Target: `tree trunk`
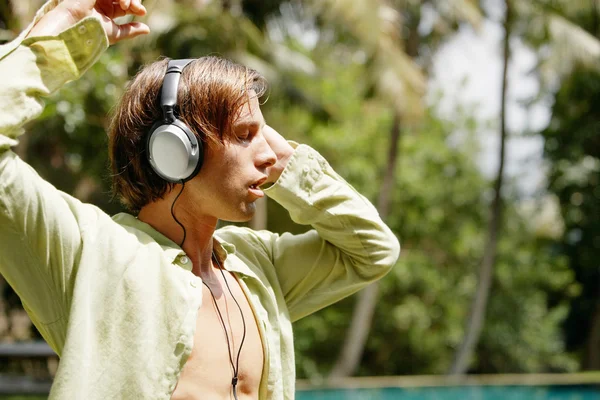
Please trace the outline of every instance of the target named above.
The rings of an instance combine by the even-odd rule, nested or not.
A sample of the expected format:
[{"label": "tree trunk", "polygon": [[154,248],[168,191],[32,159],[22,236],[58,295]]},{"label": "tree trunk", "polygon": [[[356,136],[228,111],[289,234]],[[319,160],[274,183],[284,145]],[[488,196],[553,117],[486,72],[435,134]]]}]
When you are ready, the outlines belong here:
[{"label": "tree trunk", "polygon": [[596,304],[595,312],[593,313],[591,325],[586,345],[586,354],[584,358],[583,367],[584,370],[600,370],[600,298]]},{"label": "tree trunk", "polygon": [[[379,287],[377,281],[364,289],[359,293],[357,301],[342,349],[330,375],[331,379],[353,375],[357,368],[363,353],[365,345],[372,323],[372,319],[376,304]],[[377,204],[377,208],[382,219],[385,220],[388,216],[392,198],[401,132],[400,127],[400,115],[396,111],[390,133],[391,137],[386,170]]]},{"label": "tree trunk", "polygon": [[463,341],[456,353],[449,374],[454,375],[462,375],[467,371],[474,351],[478,343],[485,318],[487,302],[489,297],[493,275],[497,248],[497,241],[500,228],[503,208],[501,191],[503,182],[503,174],[505,161],[506,129],[506,100],[508,79],[507,75],[510,56],[510,47],[509,43],[511,34],[512,13],[511,0],[505,0],[506,10],[504,25],[505,32],[503,54],[504,59],[502,81],[500,123],[500,146],[499,163],[494,188],[494,198],[490,206],[489,228],[482,261],[477,289],[468,318]]}]

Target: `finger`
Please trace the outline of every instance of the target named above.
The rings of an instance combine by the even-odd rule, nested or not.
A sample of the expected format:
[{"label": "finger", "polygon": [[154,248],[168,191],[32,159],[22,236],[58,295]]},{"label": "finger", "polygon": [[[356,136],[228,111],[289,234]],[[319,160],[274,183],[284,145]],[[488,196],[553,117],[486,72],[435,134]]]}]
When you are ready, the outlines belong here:
[{"label": "finger", "polygon": [[123,40],[130,39],[140,35],[147,34],[151,31],[146,24],[138,22],[132,22],[127,24],[119,25],[115,25],[115,32],[110,41],[112,45],[113,44]]},{"label": "finger", "polygon": [[138,16],[144,16],[146,13],[146,8],[142,5],[140,0],[120,0],[118,1],[112,1],[113,9],[112,18],[114,18],[126,15],[131,14]]},{"label": "finger", "polygon": [[[123,11],[127,11],[128,10],[130,6],[131,0],[119,0],[118,3],[120,7]],[[115,4],[115,2],[112,3]]]},{"label": "finger", "polygon": [[131,12],[136,15],[140,16],[144,16],[146,13],[146,8],[141,4],[141,0],[131,0],[130,9]]},{"label": "finger", "polygon": [[122,10],[118,4],[114,4],[114,5],[113,9],[109,12],[104,12],[106,11],[102,10],[104,15],[105,15],[111,19],[113,19],[121,17],[127,15],[127,11]]},{"label": "finger", "polygon": [[285,141],[285,140],[275,129],[270,126],[265,124],[264,128],[263,129],[263,134],[267,142],[271,145],[275,144],[278,142]]}]

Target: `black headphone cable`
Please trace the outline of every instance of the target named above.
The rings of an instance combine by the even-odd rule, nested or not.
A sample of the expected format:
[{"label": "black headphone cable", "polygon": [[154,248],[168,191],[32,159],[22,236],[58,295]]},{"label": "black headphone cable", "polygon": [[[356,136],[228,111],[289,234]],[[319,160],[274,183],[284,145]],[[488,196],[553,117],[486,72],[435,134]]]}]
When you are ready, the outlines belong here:
[{"label": "black headphone cable", "polygon": [[176,217],[174,213],[174,206],[176,202],[181,195],[184,189],[185,185],[185,181],[181,179],[181,184],[182,186],[180,191],[177,195],[175,199],[173,201],[171,208],[171,214],[176,223],[182,228],[183,232],[183,238],[180,244],[180,248],[182,248],[186,238],[186,230],[184,226]]},{"label": "black headphone cable", "polygon": [[[203,279],[203,284],[206,286],[210,293],[212,298],[225,334],[229,356],[229,360],[233,371],[232,386],[234,399],[238,400],[237,395],[237,389],[239,366],[239,361],[241,352],[246,336],[246,325],[244,315],[240,304],[234,296],[226,278],[222,267],[216,255],[213,250],[212,257],[219,268],[223,277],[226,286],[233,300],[240,311],[243,327],[243,335],[237,355],[235,365],[233,361],[232,348],[234,344],[232,336],[231,346],[223,316],[219,308],[215,297],[211,289]],[[185,186],[185,180],[181,181],[182,188],[174,200],[171,207],[171,214],[176,223],[183,229],[183,238],[180,244],[181,249],[182,248],[186,238],[186,230],[184,226],[176,217],[174,213],[174,205],[183,192]]]},{"label": "black headphone cable", "polygon": [[239,349],[236,357],[236,361],[234,366],[232,351],[233,344],[233,336],[230,344],[229,336],[227,332],[225,322],[217,303],[216,299],[211,289],[203,280],[203,284],[207,287],[211,295],[224,331],[227,343],[230,363],[233,370],[232,386],[234,399],[238,400],[237,395],[237,389],[239,366],[239,359],[246,335],[246,325],[244,315],[240,305],[234,296],[225,276],[223,269],[213,250],[213,258],[220,270],[227,288],[233,300],[239,309],[243,326],[243,334]]}]

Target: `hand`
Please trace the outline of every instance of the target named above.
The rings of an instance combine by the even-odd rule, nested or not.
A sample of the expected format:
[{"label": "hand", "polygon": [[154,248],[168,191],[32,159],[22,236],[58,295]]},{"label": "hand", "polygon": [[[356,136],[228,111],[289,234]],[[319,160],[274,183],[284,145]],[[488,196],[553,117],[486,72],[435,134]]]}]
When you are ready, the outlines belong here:
[{"label": "hand", "polygon": [[294,152],[294,148],[286,141],[284,137],[271,127],[266,124],[263,129],[263,135],[268,144],[276,155],[277,157],[277,162],[272,166],[267,169],[268,177],[265,183],[274,183],[279,177],[287,165],[289,160]]},{"label": "hand", "polygon": [[115,18],[121,17],[126,15],[145,16],[146,10],[139,0],[64,0],[55,8],[49,12],[37,23],[28,36],[55,35],[84,18],[90,16],[94,16],[98,18],[104,29],[111,45],[121,40],[132,38],[139,35],[149,33],[149,29],[147,25],[138,22],[134,22],[118,25],[114,21]]}]

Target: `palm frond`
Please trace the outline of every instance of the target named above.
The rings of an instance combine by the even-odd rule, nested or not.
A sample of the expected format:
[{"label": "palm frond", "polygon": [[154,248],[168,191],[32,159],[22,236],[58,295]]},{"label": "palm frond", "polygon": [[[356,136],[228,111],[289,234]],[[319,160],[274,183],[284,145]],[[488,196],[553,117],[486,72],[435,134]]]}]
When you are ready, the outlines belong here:
[{"label": "palm frond", "polygon": [[535,44],[541,45],[540,60],[540,69],[542,80],[546,83],[555,83],[562,77],[570,73],[576,65],[584,65],[594,68],[600,68],[600,40],[580,26],[573,17],[579,14],[587,14],[597,12],[600,7],[600,0],[585,1],[581,0],[534,0],[516,2],[518,15],[527,22],[526,31],[527,35]]},{"label": "palm frond", "polygon": [[381,17],[379,11],[381,1],[355,0],[315,0],[312,3],[316,13],[322,16],[327,20],[335,24],[342,24],[346,30],[350,32],[364,45],[371,47],[375,46],[378,40],[381,30]]},{"label": "palm frond", "polygon": [[423,96],[425,92],[426,79],[416,62],[405,53],[401,35],[402,23],[402,16],[398,11],[382,0],[377,1],[367,0],[315,0],[313,3],[317,11],[323,14],[329,21],[342,26],[346,31],[350,32],[373,61],[373,67],[370,73],[370,78],[380,96],[388,101],[406,121],[418,119],[423,113]]},{"label": "palm frond", "polygon": [[558,16],[551,16],[549,22],[549,31],[551,42],[549,56],[542,65],[542,70],[547,80],[552,79],[554,73],[558,76],[564,76],[572,71],[574,66],[579,65],[583,65],[596,69],[600,68],[600,41],[594,36],[580,27]]},{"label": "palm frond", "polygon": [[451,23],[454,22],[465,22],[477,29],[480,27],[483,20],[483,15],[477,0],[438,0],[436,3],[436,8],[443,20]]},{"label": "palm frond", "polygon": [[536,4],[539,8],[544,9],[553,13],[560,14],[566,17],[572,17],[577,15],[588,14],[588,13],[600,10],[600,0],[535,0],[531,2]]}]

